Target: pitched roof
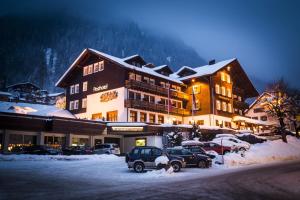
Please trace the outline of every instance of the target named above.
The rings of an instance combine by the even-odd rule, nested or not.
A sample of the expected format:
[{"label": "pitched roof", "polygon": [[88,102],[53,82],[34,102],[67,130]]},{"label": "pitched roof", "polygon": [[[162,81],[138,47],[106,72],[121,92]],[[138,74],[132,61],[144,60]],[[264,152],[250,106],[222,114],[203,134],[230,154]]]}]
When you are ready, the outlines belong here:
[{"label": "pitched roof", "polygon": [[[194,68],[188,67],[186,66],[183,68],[187,68],[192,70],[196,72],[196,73],[192,75],[186,76],[179,78],[179,80],[184,80],[193,78],[203,76],[212,74],[216,72],[222,68],[229,64],[235,60],[236,60],[236,58],[232,58],[234,59],[231,59],[219,62],[211,65],[207,65]],[[181,72],[179,71],[183,69],[179,69],[177,73]]]},{"label": "pitched roof", "polygon": [[245,112],[245,113],[249,112],[249,111],[254,105],[258,103],[260,99],[267,95],[272,96],[267,92],[262,92],[264,93],[260,94],[261,95],[257,97],[252,103],[249,107]]}]

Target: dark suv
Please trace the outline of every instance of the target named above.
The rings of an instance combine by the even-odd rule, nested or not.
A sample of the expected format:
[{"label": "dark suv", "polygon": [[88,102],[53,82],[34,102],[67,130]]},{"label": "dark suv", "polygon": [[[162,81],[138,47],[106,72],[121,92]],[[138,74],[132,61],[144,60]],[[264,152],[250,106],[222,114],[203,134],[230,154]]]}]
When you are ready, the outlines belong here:
[{"label": "dark suv", "polygon": [[191,166],[196,166],[200,168],[208,168],[212,166],[212,161],[210,157],[206,155],[193,153],[187,149],[183,148],[168,148],[166,152],[170,155],[182,157],[186,161],[186,165]]},{"label": "dark suv", "polygon": [[[155,159],[160,156],[163,155],[163,150],[159,148],[150,146],[146,146],[144,147],[135,147],[131,152],[126,154],[126,161],[128,165],[128,168],[132,168],[137,172],[139,173],[144,171],[144,169],[156,169],[157,167],[155,163]],[[184,168],[186,164],[184,159],[180,157],[172,156],[171,156],[167,154],[166,155],[169,159],[169,163],[173,168],[175,173],[180,171],[183,166]]]}]

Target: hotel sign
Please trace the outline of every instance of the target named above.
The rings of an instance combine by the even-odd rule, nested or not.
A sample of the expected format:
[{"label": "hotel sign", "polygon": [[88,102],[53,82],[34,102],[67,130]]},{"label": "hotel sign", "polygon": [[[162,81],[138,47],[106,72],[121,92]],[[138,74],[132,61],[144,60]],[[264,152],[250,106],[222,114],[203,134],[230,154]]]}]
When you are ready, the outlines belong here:
[{"label": "hotel sign", "polygon": [[97,87],[93,87],[93,91],[96,92],[108,89],[108,84],[104,84],[106,85],[101,85]]},{"label": "hotel sign", "polygon": [[111,127],[112,129],[112,131],[119,131],[124,132],[122,131],[129,132],[138,132],[143,131],[144,128],[142,127]]},{"label": "hotel sign", "polygon": [[117,98],[118,96],[118,92],[116,91],[111,91],[103,93],[100,97],[100,102],[107,102]]}]

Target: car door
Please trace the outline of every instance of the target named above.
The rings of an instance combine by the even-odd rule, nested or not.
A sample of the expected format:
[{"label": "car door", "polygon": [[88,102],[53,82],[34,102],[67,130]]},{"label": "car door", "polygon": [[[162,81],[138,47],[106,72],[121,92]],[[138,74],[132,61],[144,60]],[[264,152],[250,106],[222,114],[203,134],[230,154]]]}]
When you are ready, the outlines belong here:
[{"label": "car door", "polygon": [[152,164],[151,165],[153,168],[156,167],[155,163],[155,159],[160,156],[162,156],[162,152],[163,153],[161,149],[155,148],[154,147],[151,151],[151,155],[149,159]]},{"label": "car door", "polygon": [[150,168],[148,167],[153,167],[153,162],[155,161],[151,162],[154,159],[152,158],[151,157],[151,148],[143,148],[142,150],[141,148],[140,154],[141,160],[144,162],[145,166],[145,167]]},{"label": "car door", "polygon": [[193,165],[197,164],[197,160],[193,153],[190,151],[186,149],[182,149],[181,152],[181,156],[179,157],[183,157],[188,165]]}]

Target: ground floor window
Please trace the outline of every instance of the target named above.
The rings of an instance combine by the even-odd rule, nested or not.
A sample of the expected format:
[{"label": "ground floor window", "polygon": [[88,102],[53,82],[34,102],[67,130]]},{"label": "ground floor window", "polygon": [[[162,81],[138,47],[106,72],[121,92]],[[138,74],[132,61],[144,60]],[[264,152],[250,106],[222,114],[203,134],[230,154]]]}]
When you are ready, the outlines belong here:
[{"label": "ground floor window", "polygon": [[37,136],[30,135],[14,134],[9,134],[9,141],[8,150],[12,152],[18,152],[19,148],[23,146],[27,146],[36,145],[37,143]]},{"label": "ground floor window", "polygon": [[204,125],[204,120],[197,120],[197,125]]},{"label": "ground floor window", "polygon": [[160,115],[158,115],[158,123],[163,124],[164,122],[164,116]]},{"label": "ground floor window", "polygon": [[130,121],[133,122],[137,122],[137,112],[135,111],[130,111]]},{"label": "ground floor window", "polygon": [[94,142],[95,145],[99,145],[102,144],[102,139],[95,139]]},{"label": "ground floor window", "polygon": [[96,114],[92,114],[92,120],[101,119],[102,119],[102,113],[94,113]]},{"label": "ground floor window", "polygon": [[136,138],[135,141],[135,146],[146,146],[147,145],[147,141],[146,138]]},{"label": "ground floor window", "polygon": [[147,120],[147,114],[143,112],[140,112],[140,122],[146,122]]},{"label": "ground floor window", "polygon": [[230,128],[231,128],[231,122],[225,122],[225,127]]},{"label": "ground floor window", "polygon": [[73,137],[72,140],[72,146],[87,146],[88,144],[89,139],[87,138],[81,138]]},{"label": "ground floor window", "polygon": [[49,136],[45,136],[44,139],[44,144],[47,145],[54,147],[58,147],[56,148],[63,146],[67,145],[66,144],[66,137]]},{"label": "ground floor window", "polygon": [[107,112],[107,121],[118,121],[118,111],[110,111],[112,112]]},{"label": "ground floor window", "polygon": [[155,123],[155,114],[149,114],[149,122],[151,123]]}]

